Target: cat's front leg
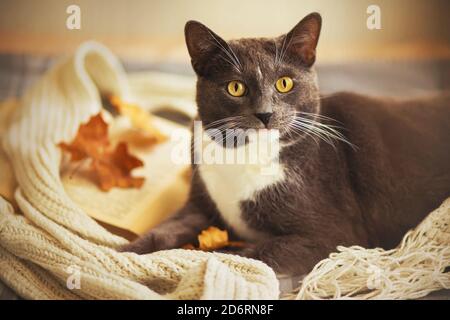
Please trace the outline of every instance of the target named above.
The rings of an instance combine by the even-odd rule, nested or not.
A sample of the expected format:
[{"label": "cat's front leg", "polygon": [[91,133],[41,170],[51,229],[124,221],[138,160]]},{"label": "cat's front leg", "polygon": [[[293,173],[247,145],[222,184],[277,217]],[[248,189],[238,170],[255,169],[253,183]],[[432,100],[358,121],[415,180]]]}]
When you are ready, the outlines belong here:
[{"label": "cat's front leg", "polygon": [[227,250],[226,253],[235,254],[254,259],[261,260],[274,269],[278,273],[293,275],[302,275],[308,273],[315,265],[319,261],[327,257],[332,250],[332,248],[319,240],[307,239],[298,235],[275,236],[255,244],[247,246],[237,250]]},{"label": "cat's front leg", "polygon": [[172,216],[158,226],[151,230],[146,234],[134,241],[120,248],[119,251],[130,252],[134,252],[140,254],[150,253],[155,251],[178,248],[185,244],[194,242],[199,232],[207,227],[211,222],[211,217],[204,213],[193,204],[188,202],[185,206]]}]

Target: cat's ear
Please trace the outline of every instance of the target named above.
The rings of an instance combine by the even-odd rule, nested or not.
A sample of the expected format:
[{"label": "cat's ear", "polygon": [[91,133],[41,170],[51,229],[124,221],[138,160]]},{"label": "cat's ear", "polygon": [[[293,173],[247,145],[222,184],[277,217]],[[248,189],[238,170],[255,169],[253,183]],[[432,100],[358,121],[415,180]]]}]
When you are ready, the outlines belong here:
[{"label": "cat's ear", "polygon": [[210,59],[212,54],[219,48],[227,49],[228,44],[216,34],[204,25],[196,21],[188,21],[185,26],[185,38],[188,51],[191,58],[192,65],[197,74],[201,74],[204,66],[208,59]]},{"label": "cat's ear", "polygon": [[314,12],[303,18],[283,39],[288,50],[292,54],[300,58],[303,63],[308,67],[312,66],[315,61],[316,55],[316,48],[320,34],[321,29],[322,19],[319,13]]}]

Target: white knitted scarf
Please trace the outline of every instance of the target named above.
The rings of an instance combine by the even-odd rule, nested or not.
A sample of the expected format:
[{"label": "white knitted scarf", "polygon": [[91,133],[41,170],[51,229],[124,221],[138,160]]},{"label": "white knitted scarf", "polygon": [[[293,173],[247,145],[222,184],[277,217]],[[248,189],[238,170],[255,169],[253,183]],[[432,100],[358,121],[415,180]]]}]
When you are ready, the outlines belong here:
[{"label": "white knitted scarf", "polygon": [[[61,153],[57,144],[62,141],[70,142],[77,133],[78,127],[101,109],[99,91],[110,92],[126,100],[131,97],[126,77],[117,59],[104,47],[95,43],[86,43],[79,48],[74,56],[58,64],[45,74],[26,94],[10,119],[10,124],[3,138],[3,147],[11,162],[18,185],[15,196],[21,214],[16,214],[11,204],[0,197],[0,279],[23,297],[33,299],[278,299],[279,287],[274,271],[261,262],[232,255],[175,249],[144,255],[117,252],[113,249],[127,241],[107,231],[86,214],[66,195],[60,178],[59,169]],[[450,265],[450,201],[447,201],[416,229],[407,235],[399,248],[388,251],[377,249],[368,250],[356,247],[344,248],[323,261],[304,279],[298,295],[290,297],[299,299],[322,298],[415,298],[437,289],[450,287],[450,277],[443,270]],[[73,282],[75,275],[79,281]]]}]

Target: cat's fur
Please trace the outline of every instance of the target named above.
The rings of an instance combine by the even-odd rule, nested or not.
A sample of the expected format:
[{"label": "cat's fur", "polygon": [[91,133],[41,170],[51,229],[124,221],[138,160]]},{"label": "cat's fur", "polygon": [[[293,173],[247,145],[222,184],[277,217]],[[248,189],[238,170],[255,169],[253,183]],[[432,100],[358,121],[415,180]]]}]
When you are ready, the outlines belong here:
[{"label": "cat's fur", "polygon": [[[211,225],[227,228],[237,237],[245,239],[251,245],[235,253],[264,261],[280,272],[295,274],[306,273],[320,260],[336,249],[337,245],[392,248],[397,245],[406,231],[415,226],[450,194],[450,95],[410,101],[371,98],[350,93],[340,93],[324,98],[320,97],[313,65],[322,20],[317,13],[305,17],[289,34],[273,39],[244,39],[227,42],[199,23],[190,21],[186,26],[186,39],[193,66],[198,76],[197,95],[199,118],[207,125],[224,118],[240,115],[239,128],[264,128],[264,124],[253,114],[264,112],[274,112],[267,127],[280,130],[282,144],[279,175],[264,177],[254,168],[236,165],[229,167],[194,165],[190,198],[184,208],[159,226],[123,249],[143,253],[178,247],[193,242],[200,231]],[[332,137],[333,143],[298,130],[293,133],[290,125],[297,112],[307,112],[304,116],[320,125],[338,125],[339,134]],[[248,86],[248,93],[243,97],[232,97],[226,93],[226,83],[231,80],[241,80]],[[295,80],[294,89],[286,94],[277,93],[273,87],[276,80],[286,74]]]}]

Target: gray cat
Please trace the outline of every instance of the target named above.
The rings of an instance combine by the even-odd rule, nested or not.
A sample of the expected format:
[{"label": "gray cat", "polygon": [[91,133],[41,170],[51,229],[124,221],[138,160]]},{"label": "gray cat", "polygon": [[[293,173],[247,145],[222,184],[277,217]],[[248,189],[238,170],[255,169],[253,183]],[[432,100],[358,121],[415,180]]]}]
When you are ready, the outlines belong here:
[{"label": "gray cat", "polygon": [[[450,193],[450,100],[448,94],[433,98],[402,102],[366,97],[349,93],[338,93],[328,97],[320,97],[314,65],[321,26],[320,14],[312,13],[304,18],[288,34],[272,39],[241,39],[227,42],[199,22],[191,21],[186,24],[185,32],[187,47],[192,60],[192,65],[198,77],[197,88],[198,116],[205,128],[217,128],[220,132],[232,128],[260,130],[279,130],[280,153],[273,160],[277,169],[274,174],[266,175],[245,164],[225,165],[194,164],[190,197],[184,208],[144,236],[128,245],[123,250],[144,253],[180,247],[184,244],[194,242],[199,232],[212,224],[230,230],[233,237],[243,239],[250,245],[232,252],[237,254],[262,260],[279,272],[294,274],[305,274],[320,260],[336,249],[336,245],[392,248],[398,244],[404,233],[422,220],[426,214],[439,205]],[[232,145],[223,146],[225,152],[243,146],[235,141]]]}]

